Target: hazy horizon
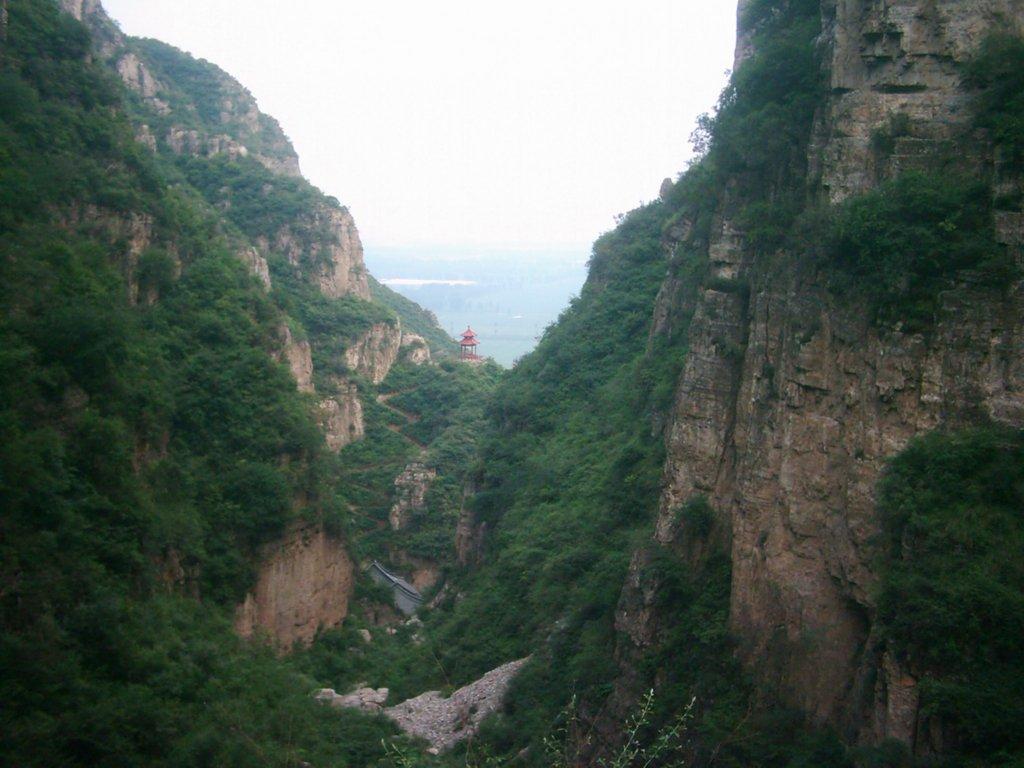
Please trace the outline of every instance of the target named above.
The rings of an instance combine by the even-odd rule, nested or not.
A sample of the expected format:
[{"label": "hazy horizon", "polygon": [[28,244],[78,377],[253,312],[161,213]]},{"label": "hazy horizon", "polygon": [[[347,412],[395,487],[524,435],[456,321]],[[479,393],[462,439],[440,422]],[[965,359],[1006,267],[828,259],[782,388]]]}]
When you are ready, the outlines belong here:
[{"label": "hazy horizon", "polygon": [[666,0],[641,0],[627,13],[612,3],[565,3],[556,6],[533,0],[509,8],[458,0],[428,6],[410,2],[366,3],[307,0],[286,13],[267,0],[103,0],[108,11],[127,34],[157,38],[219,65],[253,93],[263,111],[277,118],[297,149],[304,176],[349,207],[368,247],[468,247],[505,250],[547,248],[577,250],[614,226],[614,217],[656,197],[661,180],[684,169],[691,153],[687,141],[697,115],[712,108],[726,80],[734,39],[735,3],[694,6]]}]

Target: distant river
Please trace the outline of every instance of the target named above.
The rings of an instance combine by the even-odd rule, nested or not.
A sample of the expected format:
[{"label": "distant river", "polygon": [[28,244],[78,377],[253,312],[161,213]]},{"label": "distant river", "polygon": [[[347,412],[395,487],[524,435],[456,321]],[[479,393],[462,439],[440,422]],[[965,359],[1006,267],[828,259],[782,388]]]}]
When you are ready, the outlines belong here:
[{"label": "distant river", "polygon": [[533,349],[544,330],[579,292],[585,279],[589,248],[567,249],[474,249],[462,247],[399,248],[366,246],[365,261],[371,273],[389,287],[435,313],[444,329],[456,339],[469,324],[476,331],[480,341],[479,352],[506,366]]}]

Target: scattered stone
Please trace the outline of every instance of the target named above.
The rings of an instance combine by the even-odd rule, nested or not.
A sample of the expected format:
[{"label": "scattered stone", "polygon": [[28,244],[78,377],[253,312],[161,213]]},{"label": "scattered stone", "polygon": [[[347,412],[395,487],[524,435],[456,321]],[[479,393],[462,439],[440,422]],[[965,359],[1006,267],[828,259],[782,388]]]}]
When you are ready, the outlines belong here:
[{"label": "scattered stone", "polygon": [[408,735],[426,740],[429,744],[428,754],[437,755],[475,734],[481,722],[500,707],[512,680],[530,657],[507,663],[492,670],[479,679],[455,691],[446,699],[437,691],[429,691],[391,707],[384,707],[389,692],[387,688],[375,689],[363,686],[341,696],[332,689],[320,689],[313,694],[316,700],[334,707],[357,709],[372,713],[380,712],[393,721]]},{"label": "scattered stone", "polygon": [[372,643],[373,638],[369,630],[365,629],[359,629],[358,633],[365,643]]},{"label": "scattered stone", "polygon": [[403,731],[411,736],[425,739],[430,744],[429,753],[436,754],[445,751],[476,733],[481,722],[500,707],[512,680],[529,657],[507,663],[489,672],[476,681],[453,692],[450,697],[444,699],[438,691],[429,691],[383,711],[386,716],[396,722]]},{"label": "scattered stone", "polygon": [[332,689],[327,688],[318,690],[313,694],[316,700],[334,707],[356,709],[372,713],[377,713],[382,711],[389,694],[389,689],[385,688],[375,689],[367,687],[361,687],[343,695],[338,694]]}]

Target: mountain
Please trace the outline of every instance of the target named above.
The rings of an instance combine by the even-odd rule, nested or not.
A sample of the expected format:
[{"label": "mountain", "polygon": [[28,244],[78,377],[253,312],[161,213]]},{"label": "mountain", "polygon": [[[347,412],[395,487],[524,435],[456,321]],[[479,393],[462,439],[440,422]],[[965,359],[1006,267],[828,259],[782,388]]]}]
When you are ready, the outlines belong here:
[{"label": "mountain", "polygon": [[[394,728],[358,715],[328,713],[308,695],[316,682],[302,670],[300,649],[352,612],[366,563],[377,558],[411,578],[417,567],[437,574],[454,553],[426,557],[437,537],[453,539],[480,406],[498,371],[453,363],[453,347],[428,314],[379,285],[371,289],[356,225],[345,208],[300,177],[296,153],[275,121],[260,113],[250,93],[221,70],[162,43],[125,37],[95,1],[12,0],[4,5],[0,83],[0,213],[2,437],[0,495],[3,499],[0,616],[5,712],[0,756],[9,765],[102,764],[294,764],[303,760],[355,766],[383,755],[381,738]],[[417,513],[396,531],[388,525],[398,479],[412,466],[422,466],[432,482],[432,517]]]}]

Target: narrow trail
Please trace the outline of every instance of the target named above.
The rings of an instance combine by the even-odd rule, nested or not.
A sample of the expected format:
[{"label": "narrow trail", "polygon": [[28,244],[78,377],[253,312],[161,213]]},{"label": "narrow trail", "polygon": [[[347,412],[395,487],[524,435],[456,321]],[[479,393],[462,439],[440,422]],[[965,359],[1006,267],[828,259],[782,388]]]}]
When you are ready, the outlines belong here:
[{"label": "narrow trail", "polygon": [[398,396],[412,392],[414,389],[405,390],[378,394],[376,397],[377,402],[392,412],[402,416],[411,424],[418,423],[421,419],[419,415],[405,410],[390,404],[390,400]]},{"label": "narrow trail", "polygon": [[[386,393],[381,393],[376,396],[377,402],[385,408],[406,420],[407,424],[411,425],[420,421],[421,417],[417,414],[409,412],[390,404],[390,400],[394,397],[414,391],[414,389],[408,389]],[[386,428],[398,435],[417,447],[423,453],[427,450],[427,445],[406,434],[402,430],[400,426],[392,424],[385,424]]]}]

